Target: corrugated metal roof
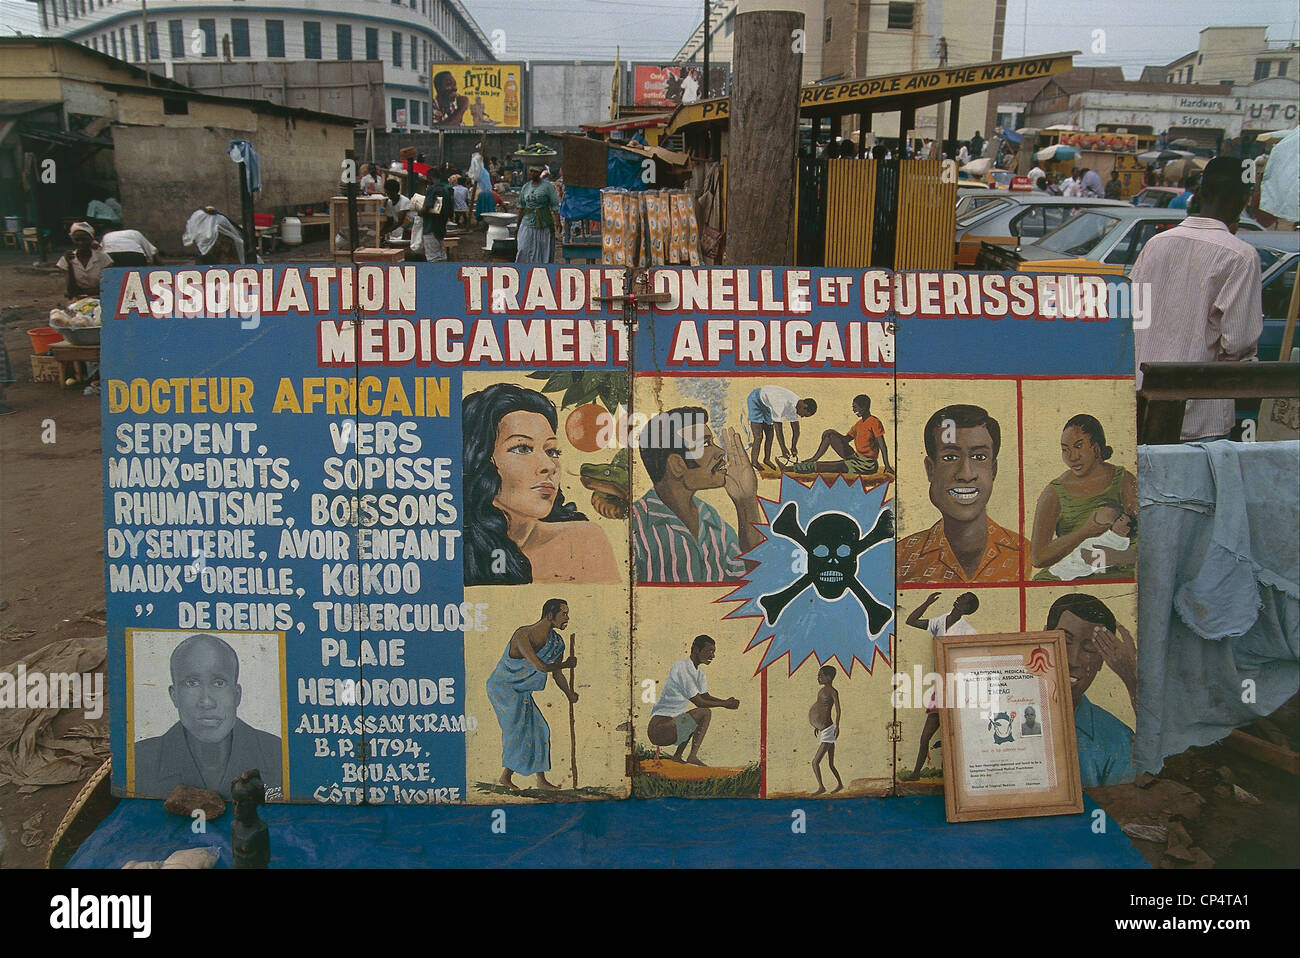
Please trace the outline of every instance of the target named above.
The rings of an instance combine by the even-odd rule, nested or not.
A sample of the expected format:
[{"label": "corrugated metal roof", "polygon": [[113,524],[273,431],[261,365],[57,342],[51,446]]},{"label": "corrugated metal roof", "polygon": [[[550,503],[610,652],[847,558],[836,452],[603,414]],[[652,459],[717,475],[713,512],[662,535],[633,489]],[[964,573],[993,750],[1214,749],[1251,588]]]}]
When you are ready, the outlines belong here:
[{"label": "corrugated metal roof", "polygon": [[18,100],[0,100],[0,117],[17,117],[41,110],[60,106],[62,101]]}]

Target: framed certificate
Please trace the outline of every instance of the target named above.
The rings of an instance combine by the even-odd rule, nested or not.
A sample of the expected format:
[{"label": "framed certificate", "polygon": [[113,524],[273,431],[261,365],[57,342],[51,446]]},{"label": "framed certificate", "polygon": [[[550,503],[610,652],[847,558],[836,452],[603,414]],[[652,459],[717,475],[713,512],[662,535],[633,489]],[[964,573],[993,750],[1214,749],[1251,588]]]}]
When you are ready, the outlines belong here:
[{"label": "framed certificate", "polygon": [[1065,635],[1062,631],[1051,632],[940,636],[934,639],[935,670],[945,679],[939,718],[945,755],[944,791],[947,821],[952,822],[1083,813],[1083,801]]}]

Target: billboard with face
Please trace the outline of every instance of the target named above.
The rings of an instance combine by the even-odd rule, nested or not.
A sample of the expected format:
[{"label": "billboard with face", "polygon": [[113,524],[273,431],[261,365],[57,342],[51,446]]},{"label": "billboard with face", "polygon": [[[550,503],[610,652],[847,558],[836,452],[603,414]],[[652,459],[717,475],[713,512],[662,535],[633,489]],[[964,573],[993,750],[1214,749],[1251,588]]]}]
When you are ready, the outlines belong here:
[{"label": "billboard with face", "polygon": [[522,127],[523,77],[522,63],[452,63],[437,64],[432,79],[432,126],[439,128],[461,128],[515,130]]}]

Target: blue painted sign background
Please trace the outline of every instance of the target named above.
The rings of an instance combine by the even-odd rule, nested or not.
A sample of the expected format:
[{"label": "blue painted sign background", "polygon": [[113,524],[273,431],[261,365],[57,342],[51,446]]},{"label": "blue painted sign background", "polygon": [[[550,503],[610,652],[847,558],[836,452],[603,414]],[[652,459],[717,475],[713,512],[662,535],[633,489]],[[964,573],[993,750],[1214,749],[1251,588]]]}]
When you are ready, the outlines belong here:
[{"label": "blue painted sign background", "polygon": [[[466,744],[476,724],[496,725],[482,694],[485,672],[515,628],[535,618],[540,578],[518,603],[497,585],[464,587],[463,399],[495,378],[523,383],[528,374],[625,370],[625,337],[615,309],[595,299],[621,290],[620,270],[419,265],[389,273],[379,267],[281,266],[259,270],[112,270],[105,283],[102,400],[113,786],[116,794],[163,798],[177,781],[218,787],[238,763],[255,758],[274,799],[313,803],[450,803],[467,801],[496,756],[472,760]],[[1110,385],[1076,395],[1121,438],[1131,429],[1132,340],[1128,319],[1078,315],[1078,290],[1064,301],[1035,278],[995,274],[889,274],[823,270],[657,270],[653,284],[674,300],[642,316],[635,336],[633,414],[654,415],[665,382],[687,399],[687,379],[747,390],[746,375],[831,398],[804,440],[850,425],[849,398],[862,390],[875,396],[897,473],[882,500],[900,516],[899,539],[929,526],[920,436],[925,416],[948,402],[984,403],[1002,419],[1007,449],[989,515],[1027,542],[1037,493],[1058,463],[1064,396],[1095,378]],[[757,622],[759,592],[787,585],[775,572],[746,593],[737,582],[664,600],[663,583],[632,590],[640,613],[676,644],[688,603],[708,607],[702,630],[736,618],[746,641],[730,655],[753,674],[789,651],[779,670],[789,675],[804,658],[877,667],[871,696],[887,702],[889,677],[929,656],[897,655],[901,624],[923,590],[960,585],[917,578],[891,592],[888,581],[871,583],[872,594],[894,608],[895,619],[856,648],[828,628],[824,640]],[[1023,564],[1015,576],[985,591],[986,631],[1040,628],[1049,596]],[[792,777],[775,757],[783,733],[765,725],[736,747],[736,764],[767,754],[761,794],[777,794]],[[632,628],[626,617],[627,580],[574,591],[574,613]],[[564,492],[623,551],[628,527],[593,512],[598,497],[566,477]],[[594,691],[626,712],[627,680],[614,669]],[[759,491],[769,523],[789,478],[773,477]],[[1112,607],[1134,595],[1130,577],[1105,581]],[[557,394],[559,445],[571,455],[564,420],[573,397]],[[555,770],[568,758],[555,713],[550,723]],[[805,709],[775,692],[764,717]],[[727,422],[745,432],[744,396],[736,392]],[[1041,411],[1043,429],[1034,452],[1020,438]],[[878,494],[857,520],[863,535],[883,507]],[[629,467],[635,496],[647,489],[635,451]],[[895,565],[873,553],[871,576],[889,578]],[[205,731],[234,746],[211,753],[201,744]],[[249,308],[213,316],[232,296]],[[634,740],[644,743],[644,719],[634,716]],[[172,295],[188,284],[194,308]],[[590,753],[580,722],[575,751]],[[221,674],[233,652],[239,675]],[[661,649],[664,670],[679,652]],[[836,496],[849,487],[830,477]]]}]

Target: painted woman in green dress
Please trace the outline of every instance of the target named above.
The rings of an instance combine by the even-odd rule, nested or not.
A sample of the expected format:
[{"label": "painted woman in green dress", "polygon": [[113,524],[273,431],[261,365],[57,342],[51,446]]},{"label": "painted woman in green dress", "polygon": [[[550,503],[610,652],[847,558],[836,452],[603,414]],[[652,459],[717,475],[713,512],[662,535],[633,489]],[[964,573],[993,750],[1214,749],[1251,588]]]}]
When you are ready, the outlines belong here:
[{"label": "painted woman in green dress", "polygon": [[[1110,533],[1119,515],[1122,527],[1129,530],[1135,524],[1138,510],[1136,478],[1133,473],[1108,462],[1114,451],[1106,444],[1103,427],[1095,417],[1080,413],[1066,423],[1061,438],[1061,454],[1067,470],[1048,484],[1037,501],[1031,541],[1031,562],[1038,570],[1033,579],[1048,581],[1062,579],[1051,568],[1079,551],[1090,569],[1085,576],[1070,575],[1065,577],[1129,578],[1135,574],[1137,547],[1135,530],[1127,532],[1127,547],[1116,548]],[[1087,541],[1103,537],[1099,543]]]}]

